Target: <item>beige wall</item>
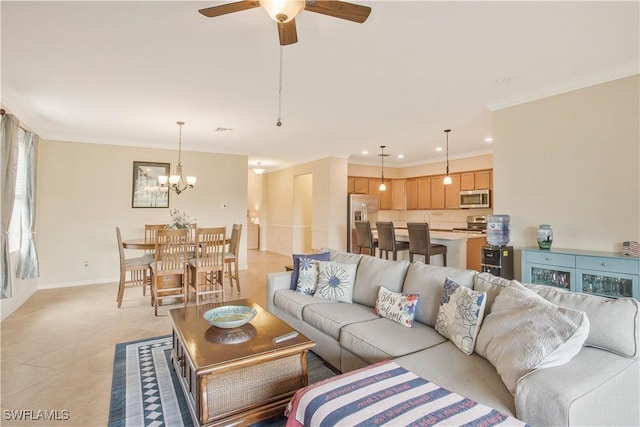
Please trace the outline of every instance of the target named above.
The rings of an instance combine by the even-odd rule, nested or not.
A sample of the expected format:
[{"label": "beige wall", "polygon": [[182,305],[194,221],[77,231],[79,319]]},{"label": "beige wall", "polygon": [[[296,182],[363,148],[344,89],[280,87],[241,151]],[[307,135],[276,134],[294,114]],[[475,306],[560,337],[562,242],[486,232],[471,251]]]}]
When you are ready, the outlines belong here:
[{"label": "beige wall", "polygon": [[535,234],[538,224],[549,223],[554,231],[553,248],[560,248],[620,252],[622,242],[626,240],[640,241],[640,142],[639,75],[633,76],[497,111],[493,115],[494,159],[494,213],[511,214],[511,243],[515,246],[537,246]]},{"label": "beige wall", "polygon": [[295,177],[309,174],[312,181],[312,194],[311,198],[313,209],[311,223],[311,249],[315,250],[325,247],[340,249],[346,249],[347,170],[347,160],[343,158],[328,158],[273,172],[264,175],[264,198],[267,202],[262,228],[264,239],[261,246],[265,249],[283,254],[289,255],[295,251],[296,204],[305,201],[295,199]]},{"label": "beige wall", "polygon": [[[144,224],[169,222],[169,208],[131,208],[133,161],[169,162],[174,172],[178,151],[42,140],[39,147],[36,235],[40,266],[40,278],[36,281],[24,282],[14,279],[14,298],[1,300],[3,319],[27,299],[37,289],[118,281],[119,265],[115,229],[119,225],[124,239],[144,236]],[[240,246],[240,268],[246,269],[247,156],[188,152],[183,152],[181,157],[186,173],[198,176],[197,188],[170,197],[170,206],[184,211],[201,226],[225,225],[230,230],[233,223],[243,223],[243,233]],[[137,256],[141,251],[128,251],[127,256]],[[228,207],[222,208],[221,203],[226,203]]]}]

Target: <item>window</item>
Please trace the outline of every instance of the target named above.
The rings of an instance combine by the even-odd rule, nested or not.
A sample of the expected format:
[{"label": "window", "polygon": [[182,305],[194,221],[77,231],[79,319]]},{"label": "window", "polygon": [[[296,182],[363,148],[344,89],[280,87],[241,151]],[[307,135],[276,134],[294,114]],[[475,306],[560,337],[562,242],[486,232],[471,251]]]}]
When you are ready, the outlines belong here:
[{"label": "window", "polygon": [[25,198],[25,174],[26,170],[25,163],[25,142],[26,132],[20,128],[18,137],[19,139],[19,149],[16,182],[16,188],[13,211],[9,229],[9,251],[12,252],[20,250],[21,236],[21,215]]}]

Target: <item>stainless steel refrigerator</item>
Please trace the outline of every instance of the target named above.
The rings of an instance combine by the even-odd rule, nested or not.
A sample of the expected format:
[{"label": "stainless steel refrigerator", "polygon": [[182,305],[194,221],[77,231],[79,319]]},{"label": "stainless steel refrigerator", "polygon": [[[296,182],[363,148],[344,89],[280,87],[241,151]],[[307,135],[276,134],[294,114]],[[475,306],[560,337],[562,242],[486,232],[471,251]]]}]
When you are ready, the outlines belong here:
[{"label": "stainless steel refrigerator", "polygon": [[348,197],[348,221],[347,228],[348,232],[347,239],[347,247],[350,252],[358,253],[355,223],[355,221],[369,221],[374,229],[377,220],[379,205],[379,200],[377,196],[364,195],[358,194],[350,194]]}]

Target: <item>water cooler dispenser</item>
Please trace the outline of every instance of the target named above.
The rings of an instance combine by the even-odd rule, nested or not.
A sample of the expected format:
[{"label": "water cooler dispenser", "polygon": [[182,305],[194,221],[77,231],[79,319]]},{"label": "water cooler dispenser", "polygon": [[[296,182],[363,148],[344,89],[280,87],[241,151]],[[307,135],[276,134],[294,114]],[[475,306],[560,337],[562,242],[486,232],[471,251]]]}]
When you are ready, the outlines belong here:
[{"label": "water cooler dispenser", "polygon": [[482,272],[488,272],[494,275],[510,279],[514,279],[513,246],[507,246],[510,236],[510,215],[489,215],[487,218],[487,241],[490,246],[483,246],[482,250],[481,265]]},{"label": "water cooler dispenser", "polygon": [[482,249],[481,266],[482,272],[488,272],[494,275],[508,279],[514,279],[513,246],[483,246]]}]

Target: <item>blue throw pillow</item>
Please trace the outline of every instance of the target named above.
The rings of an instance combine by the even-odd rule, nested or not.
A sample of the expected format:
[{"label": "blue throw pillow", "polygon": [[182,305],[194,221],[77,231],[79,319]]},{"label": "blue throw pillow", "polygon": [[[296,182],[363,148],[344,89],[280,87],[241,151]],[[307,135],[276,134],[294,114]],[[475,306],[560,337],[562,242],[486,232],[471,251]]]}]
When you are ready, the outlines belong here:
[{"label": "blue throw pillow", "polygon": [[292,272],[290,285],[290,289],[296,290],[299,274],[299,262],[300,258],[306,258],[314,260],[323,261],[330,261],[330,252],[323,252],[325,253],[305,254],[293,254],[293,268]]}]

